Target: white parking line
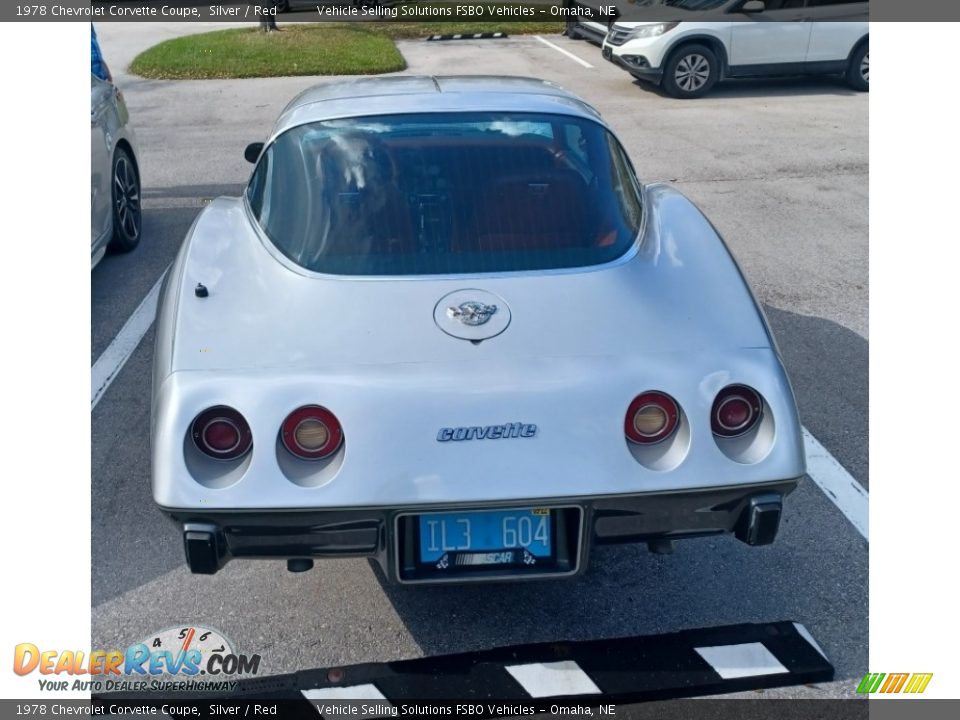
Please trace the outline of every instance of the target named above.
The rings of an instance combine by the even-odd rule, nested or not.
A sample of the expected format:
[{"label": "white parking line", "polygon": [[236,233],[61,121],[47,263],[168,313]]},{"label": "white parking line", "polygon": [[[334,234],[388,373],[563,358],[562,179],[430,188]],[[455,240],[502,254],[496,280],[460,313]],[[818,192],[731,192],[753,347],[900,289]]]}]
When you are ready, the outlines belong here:
[{"label": "white parking line", "polygon": [[542,43],[550,47],[568,57],[586,68],[593,69],[594,66],[570,52],[551,42],[538,35],[534,37]]},{"label": "white parking line", "polygon": [[[844,515],[861,535],[868,541],[868,515],[869,493],[823,446],[805,427],[802,431],[809,476]],[[165,271],[125,324],[118,334],[94,364],[91,371],[92,410],[135,350],[153,323],[160,289]]]},{"label": "white parking line", "polygon": [[869,495],[866,489],[855,479],[846,470],[820,443],[807,429],[803,427],[802,431],[807,462],[807,474],[847,518],[863,537],[869,541],[868,532],[868,513]]},{"label": "white parking line", "polygon": [[160,288],[167,271],[163,272],[153,287],[108,346],[94,364],[91,373],[91,410],[93,410],[107,389],[135,350],[154,321]]}]

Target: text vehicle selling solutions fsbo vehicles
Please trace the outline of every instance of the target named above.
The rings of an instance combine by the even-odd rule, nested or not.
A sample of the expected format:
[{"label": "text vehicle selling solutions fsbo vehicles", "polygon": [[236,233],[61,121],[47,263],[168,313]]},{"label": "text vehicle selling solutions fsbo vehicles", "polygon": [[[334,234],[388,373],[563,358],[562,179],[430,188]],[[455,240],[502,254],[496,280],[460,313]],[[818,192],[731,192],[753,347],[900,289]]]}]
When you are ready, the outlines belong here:
[{"label": "text vehicle selling solutions fsbo vehicles", "polygon": [[200,213],[166,279],[158,310],[152,423],[152,479],[154,500],[179,525],[192,572],[214,573],[233,557],[284,558],[292,569],[307,569],[316,557],[376,558],[391,582],[424,583],[574,576],[584,569],[593,544],[644,541],[657,551],[674,539],[730,532],[752,546],[774,541],[784,501],[805,471],[800,427],[792,391],[767,324],[737,265],[710,222],[680,193],[662,184],[641,185],[621,144],[594,108],[549,81],[492,77],[392,77],[325,84],[302,93],[284,109],[267,141],[246,148],[255,168],[242,198],[217,198]]}]

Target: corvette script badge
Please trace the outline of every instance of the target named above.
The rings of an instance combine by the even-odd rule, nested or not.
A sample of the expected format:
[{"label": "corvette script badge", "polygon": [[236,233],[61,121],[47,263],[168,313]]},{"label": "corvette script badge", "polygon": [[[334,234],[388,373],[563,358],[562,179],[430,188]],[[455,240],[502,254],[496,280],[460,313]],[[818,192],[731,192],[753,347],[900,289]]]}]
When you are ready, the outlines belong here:
[{"label": "corvette script badge", "polygon": [[488,305],[481,302],[472,301],[468,301],[456,306],[448,307],[446,312],[448,317],[458,320],[465,325],[474,326],[482,325],[489,321],[492,316],[496,313],[498,309],[496,305]]}]

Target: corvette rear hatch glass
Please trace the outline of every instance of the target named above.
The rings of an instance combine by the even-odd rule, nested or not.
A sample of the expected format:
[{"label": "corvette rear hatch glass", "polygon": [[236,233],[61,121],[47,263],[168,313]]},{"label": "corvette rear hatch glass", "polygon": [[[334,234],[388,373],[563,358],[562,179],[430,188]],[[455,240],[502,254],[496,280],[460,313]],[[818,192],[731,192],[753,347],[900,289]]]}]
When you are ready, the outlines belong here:
[{"label": "corvette rear hatch glass", "polygon": [[593,266],[616,259],[632,246],[640,226],[641,210],[638,187],[620,145],[600,124],[582,118],[528,113],[446,113],[382,116],[319,122],[293,128],[277,138],[263,154],[246,190],[250,205],[265,234],[283,254],[305,269],[329,274],[366,275],[464,274]]}]

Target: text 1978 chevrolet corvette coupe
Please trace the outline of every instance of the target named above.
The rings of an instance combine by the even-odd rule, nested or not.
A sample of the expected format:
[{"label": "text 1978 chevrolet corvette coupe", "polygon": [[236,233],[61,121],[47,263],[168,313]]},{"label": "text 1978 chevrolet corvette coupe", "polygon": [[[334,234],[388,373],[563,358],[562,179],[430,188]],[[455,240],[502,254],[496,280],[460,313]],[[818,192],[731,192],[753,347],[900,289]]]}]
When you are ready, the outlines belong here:
[{"label": "text 1978 chevrolet corvette coupe", "polygon": [[292,570],[308,569],[316,557],[367,556],[378,560],[391,582],[419,583],[561,577],[582,572],[593,544],[632,541],[662,552],[672,539],[729,532],[750,545],[769,544],[778,532],[782,504],[806,469],[793,394],[766,322],[734,260],[708,220],[684,196],[664,185],[640,185],[621,145],[593,107],[553,84],[533,79],[480,77],[394,77],[328,84],[306,91],[286,106],[267,142],[247,149],[256,166],[243,198],[217,198],[196,219],[165,283],[158,313],[152,425],[152,479],[154,500],[182,529],[188,565],[194,573],[214,573],[233,557],[284,557]]}]

